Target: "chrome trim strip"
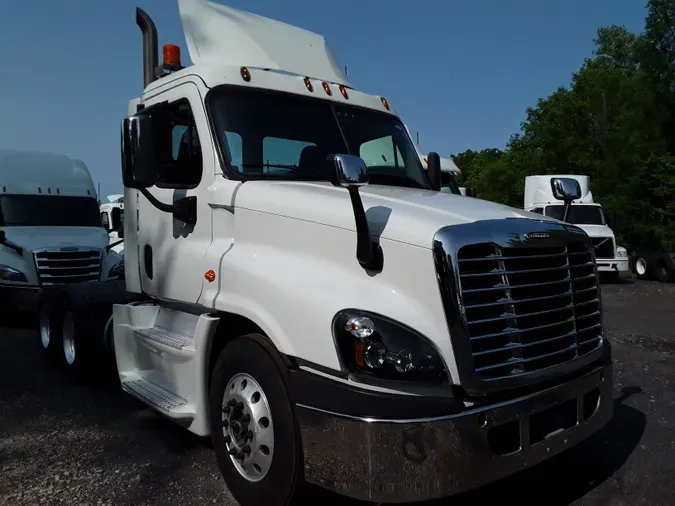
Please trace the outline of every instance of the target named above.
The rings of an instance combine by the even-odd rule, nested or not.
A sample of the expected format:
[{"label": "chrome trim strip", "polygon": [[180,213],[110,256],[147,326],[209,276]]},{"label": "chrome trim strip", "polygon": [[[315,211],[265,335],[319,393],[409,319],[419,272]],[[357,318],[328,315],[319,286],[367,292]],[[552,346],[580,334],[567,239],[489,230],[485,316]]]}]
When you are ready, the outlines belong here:
[{"label": "chrome trim strip", "polygon": [[[520,218],[485,220],[472,223],[444,227],[437,231],[433,239],[432,249],[442,302],[459,376],[458,383],[470,396],[483,396],[489,393],[533,384],[578,370],[601,358],[603,339],[599,340],[596,349],[564,363],[508,377],[491,380],[480,379],[474,367],[471,344],[461,289],[458,256],[459,250],[465,246],[483,243],[493,243],[501,248],[522,248],[565,247],[572,242],[584,242],[592,257],[602,329],[604,328],[599,280],[592,244],[587,234],[579,227],[561,222]],[[532,232],[544,232],[544,238],[525,235]]]}]

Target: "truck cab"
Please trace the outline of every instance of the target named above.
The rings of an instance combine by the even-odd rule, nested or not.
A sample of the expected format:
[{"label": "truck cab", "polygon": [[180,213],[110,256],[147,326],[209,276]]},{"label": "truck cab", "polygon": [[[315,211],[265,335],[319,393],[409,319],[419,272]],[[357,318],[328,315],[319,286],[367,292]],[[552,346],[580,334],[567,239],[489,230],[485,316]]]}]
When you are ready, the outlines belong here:
[{"label": "truck cab", "polygon": [[[164,45],[159,65],[156,27],[148,14],[138,8],[136,20],[143,36],[143,93],[129,102],[129,114],[122,122],[122,173],[127,211],[124,221],[126,299],[115,302],[107,329],[112,329],[114,360],[122,390],[193,433],[211,437],[216,458],[228,489],[242,506],[291,504],[307,481],[351,497],[377,502],[421,501],[473,489],[540,462],[581,441],[607,423],[612,414],[611,346],[603,334],[600,292],[589,237],[576,226],[520,210],[440,190],[436,153],[427,172],[403,123],[386,97],[364,93],[348,82],[322,35],[206,0],[178,0],[191,65],[184,65],[177,45]],[[557,196],[564,203],[580,197],[575,181],[560,178]]]},{"label": "truck cab", "polygon": [[1,182],[0,191],[0,290],[3,306],[8,313],[35,311],[39,291],[45,286],[95,282],[107,279],[109,270],[106,250],[108,237],[101,223],[95,189],[87,167],[82,161],[63,154],[33,151],[4,150],[0,150],[0,166]]},{"label": "truck cab", "polygon": [[613,230],[609,227],[602,206],[594,201],[588,176],[580,175],[537,175],[526,177],[525,185],[524,206],[525,210],[540,214],[560,220],[564,218],[564,206],[552,196],[551,179],[563,177],[578,180],[581,190],[581,198],[572,202],[566,221],[577,225],[589,235],[594,246],[597,266],[600,272],[614,277],[627,276],[630,272],[629,259],[626,249],[616,244],[616,240]]}]

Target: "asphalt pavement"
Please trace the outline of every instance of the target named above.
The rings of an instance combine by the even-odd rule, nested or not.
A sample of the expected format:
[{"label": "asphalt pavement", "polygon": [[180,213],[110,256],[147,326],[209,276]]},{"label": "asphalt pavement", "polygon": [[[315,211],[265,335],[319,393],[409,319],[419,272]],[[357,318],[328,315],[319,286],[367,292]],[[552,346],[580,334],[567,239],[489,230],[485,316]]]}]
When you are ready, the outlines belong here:
[{"label": "asphalt pavement", "polygon": [[[73,385],[58,371],[44,366],[37,351],[35,337],[31,330],[0,329],[0,505],[166,505],[235,504],[221,478],[209,443],[152,412],[111,385]],[[496,501],[538,505],[571,505],[652,506],[675,505],[675,285],[633,281],[603,286],[605,325],[614,347],[615,369],[615,413],[609,425],[584,443],[546,463],[469,494],[427,504],[434,506],[463,506]],[[315,489],[310,504],[361,505]]]}]

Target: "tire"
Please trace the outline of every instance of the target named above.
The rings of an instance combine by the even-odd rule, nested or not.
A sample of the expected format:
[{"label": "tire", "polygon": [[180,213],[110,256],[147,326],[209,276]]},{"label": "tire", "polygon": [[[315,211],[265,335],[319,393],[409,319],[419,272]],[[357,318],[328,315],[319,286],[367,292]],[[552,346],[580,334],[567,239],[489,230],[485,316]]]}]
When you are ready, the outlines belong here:
[{"label": "tire", "polygon": [[[289,395],[285,377],[285,367],[272,347],[262,343],[264,337],[257,334],[251,334],[238,338],[227,344],[221,353],[213,370],[209,401],[212,441],[217,460],[226,485],[233,496],[242,506],[282,506],[295,504],[304,483],[302,449],[298,421]],[[247,441],[250,454],[238,450],[246,447]],[[250,421],[246,421],[246,413],[254,416]],[[227,405],[228,401],[241,404]],[[242,458],[230,454],[230,450]],[[223,419],[228,421],[226,428]]]},{"label": "tire", "polygon": [[664,260],[660,259],[655,267],[655,275],[656,279],[660,282],[665,283],[670,281],[671,277],[669,270]]},{"label": "tire", "polygon": [[63,313],[61,320],[62,363],[71,380],[76,383],[82,382],[89,377],[89,358],[84,340],[81,333],[78,330],[74,314],[71,309],[66,309]]},{"label": "tire", "polygon": [[645,256],[637,256],[635,263],[635,273],[637,278],[641,280],[645,280],[649,278],[649,262]]},{"label": "tire", "polygon": [[54,365],[58,364],[60,360],[62,347],[61,336],[61,324],[60,317],[61,313],[59,309],[55,304],[48,301],[43,301],[38,308],[37,337],[37,343],[43,359],[49,364]]}]

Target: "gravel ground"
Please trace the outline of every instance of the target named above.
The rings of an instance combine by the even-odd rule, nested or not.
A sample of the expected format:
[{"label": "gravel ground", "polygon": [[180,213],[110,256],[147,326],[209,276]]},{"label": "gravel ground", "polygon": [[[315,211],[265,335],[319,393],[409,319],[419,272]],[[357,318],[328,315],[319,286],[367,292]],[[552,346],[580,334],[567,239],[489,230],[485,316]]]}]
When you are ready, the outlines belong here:
[{"label": "gravel ground", "polygon": [[[42,366],[31,331],[0,329],[0,505],[41,504],[93,505],[124,504],[132,505],[235,504],[224,486],[207,441],[200,439],[150,411],[112,386],[73,386],[58,372]],[[640,281],[603,286],[605,317],[608,335],[614,344],[615,370],[615,415],[613,421],[590,440],[542,465],[473,493],[430,504],[459,506],[491,501],[494,496],[511,497],[522,504],[553,505],[668,505],[674,503],[675,449],[675,366],[671,365],[675,349],[675,286]],[[358,504],[317,490],[311,504]]]}]

